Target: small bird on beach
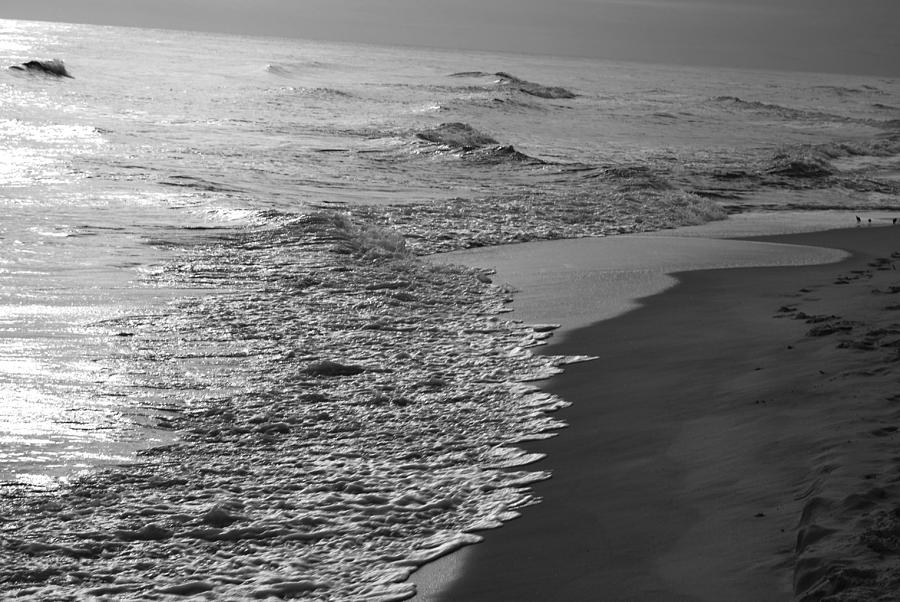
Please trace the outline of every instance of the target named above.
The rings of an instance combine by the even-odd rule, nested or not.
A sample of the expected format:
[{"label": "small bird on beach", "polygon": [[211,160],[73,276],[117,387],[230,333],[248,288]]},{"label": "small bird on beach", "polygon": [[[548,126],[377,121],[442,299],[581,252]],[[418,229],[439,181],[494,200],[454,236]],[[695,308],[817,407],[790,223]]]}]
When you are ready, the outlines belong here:
[{"label": "small bird on beach", "polygon": [[861,222],[861,218],[858,216],[856,216],[856,220],[857,224],[860,224]]},{"label": "small bird on beach", "polygon": [[892,223],[895,225],[897,223],[897,219],[895,216],[892,220]]}]

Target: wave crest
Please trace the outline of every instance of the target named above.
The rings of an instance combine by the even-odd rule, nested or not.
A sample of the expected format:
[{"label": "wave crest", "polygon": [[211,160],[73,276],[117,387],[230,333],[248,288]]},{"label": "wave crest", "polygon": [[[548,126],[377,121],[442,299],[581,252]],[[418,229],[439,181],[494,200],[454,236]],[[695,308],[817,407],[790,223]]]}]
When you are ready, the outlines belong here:
[{"label": "wave crest", "polygon": [[9,66],[11,70],[21,71],[36,74],[40,74],[57,77],[73,78],[66,68],[64,62],[59,59],[52,59],[50,60],[31,60],[17,65]]},{"label": "wave crest", "polygon": [[468,71],[466,72],[457,72],[449,75],[452,77],[485,77],[493,75],[487,72],[477,71]]},{"label": "wave crest", "polygon": [[494,164],[516,162],[541,165],[546,163],[545,161],[532,157],[517,150],[511,145],[497,145],[493,146],[481,148],[466,154],[465,159],[484,164]]},{"label": "wave crest", "polygon": [[346,98],[353,98],[353,94],[335,88],[321,87],[310,88],[302,87],[292,87],[287,90],[296,95],[305,97],[323,99]]},{"label": "wave crest", "polygon": [[544,86],[544,85],[524,80],[504,72],[499,72],[495,75],[501,78],[501,85],[537,97],[549,99],[571,99],[578,96],[569,90],[562,87]]},{"label": "wave crest", "polygon": [[791,178],[807,179],[828,177],[836,173],[830,162],[828,154],[818,149],[806,148],[778,152],[772,159],[770,166],[766,170],[767,174]]},{"label": "wave crest", "polygon": [[463,78],[488,77],[496,77],[500,78],[497,84],[504,89],[521,92],[533,96],[548,99],[567,99],[576,98],[577,94],[565,88],[556,86],[547,86],[538,83],[527,81],[505,72],[490,73],[479,71],[470,71],[466,72],[451,73],[450,77]]},{"label": "wave crest", "polygon": [[267,73],[284,77],[289,77],[294,76],[302,72],[311,70],[332,69],[339,69],[341,66],[313,60],[300,62],[280,64],[272,63],[267,64],[264,69]]},{"label": "wave crest", "polygon": [[287,75],[291,72],[287,69],[282,66],[274,64],[267,64],[264,70],[268,73],[276,75]]},{"label": "wave crest", "polygon": [[710,99],[712,103],[734,109],[758,112],[791,121],[809,121],[846,122],[854,120],[849,118],[833,114],[813,110],[799,109],[775,104],[756,101],[748,101],[736,96],[720,96]]},{"label": "wave crest", "polygon": [[870,86],[863,86],[858,88],[836,85],[820,85],[816,86],[813,86],[813,89],[829,92],[837,96],[843,97],[866,94],[867,95],[884,93],[880,89]]},{"label": "wave crest", "polygon": [[450,147],[455,149],[468,151],[492,145],[500,145],[497,140],[480,132],[468,124],[456,122],[444,123],[435,128],[418,132],[417,137],[426,141]]},{"label": "wave crest", "polygon": [[900,155],[900,136],[885,135],[866,140],[836,142],[813,146],[807,145],[783,149],[773,156],[763,171],[768,174],[796,178],[821,178],[840,174],[840,170],[831,162],[842,159],[856,157],[890,158]]},{"label": "wave crest", "polygon": [[418,132],[416,135],[419,139],[444,146],[456,152],[462,152],[465,160],[485,164],[495,164],[513,162],[518,162],[536,164],[543,164],[543,161],[520,152],[511,145],[504,145],[493,138],[464,123],[454,122],[442,124],[435,128]]}]

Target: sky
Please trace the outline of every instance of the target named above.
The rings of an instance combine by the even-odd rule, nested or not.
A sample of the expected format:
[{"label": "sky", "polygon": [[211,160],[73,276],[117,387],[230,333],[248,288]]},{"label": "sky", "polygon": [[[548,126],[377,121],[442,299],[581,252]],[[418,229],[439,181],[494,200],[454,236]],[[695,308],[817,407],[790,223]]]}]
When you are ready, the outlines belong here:
[{"label": "sky", "polygon": [[900,77],[900,1],[896,0],[2,0],[0,18],[25,19],[183,29],[324,40],[574,56],[668,64],[847,73]]}]

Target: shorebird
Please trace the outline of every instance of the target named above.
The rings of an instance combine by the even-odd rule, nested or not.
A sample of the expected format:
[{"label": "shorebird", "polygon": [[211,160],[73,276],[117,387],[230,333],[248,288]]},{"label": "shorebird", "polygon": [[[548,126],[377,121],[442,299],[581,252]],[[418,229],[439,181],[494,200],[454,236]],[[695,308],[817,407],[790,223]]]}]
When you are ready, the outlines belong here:
[{"label": "shorebird", "polygon": [[858,216],[856,216],[856,220],[857,224],[860,224],[861,222],[861,218]]}]

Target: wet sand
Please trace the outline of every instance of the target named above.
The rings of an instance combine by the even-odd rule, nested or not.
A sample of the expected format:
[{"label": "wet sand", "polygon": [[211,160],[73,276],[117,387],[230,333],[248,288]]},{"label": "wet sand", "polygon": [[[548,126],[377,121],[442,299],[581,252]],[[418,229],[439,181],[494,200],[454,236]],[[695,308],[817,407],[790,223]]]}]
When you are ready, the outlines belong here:
[{"label": "wet sand", "polygon": [[[897,585],[891,567],[899,553],[895,450],[900,414],[897,361],[900,342],[900,278],[893,264],[900,261],[900,228],[863,228],[772,237],[767,241],[845,249],[853,254],[842,262],[819,265],[680,272],[678,285],[645,300],[641,307],[620,317],[566,333],[546,348],[546,353],[596,355],[597,361],[575,365],[546,383],[546,389],[574,403],[556,414],[570,425],[558,437],[526,446],[548,455],[537,467],[553,471],[553,478],[534,487],[542,502],[466,551],[451,586],[426,598],[442,600],[785,600],[826,595],[876,597]],[[420,580],[441,580],[424,569]]]}]

